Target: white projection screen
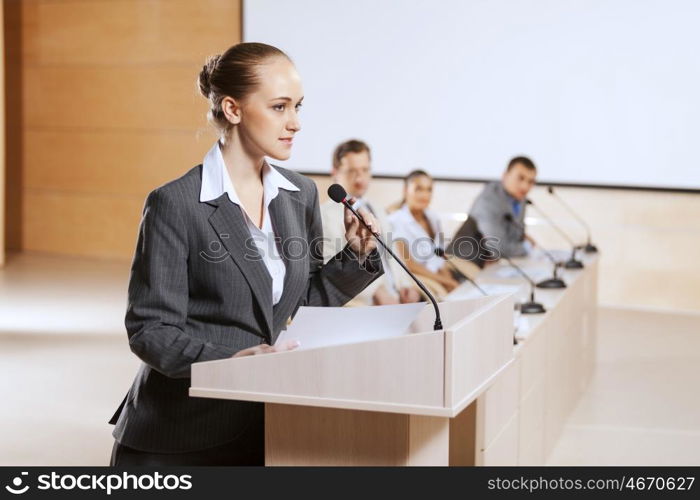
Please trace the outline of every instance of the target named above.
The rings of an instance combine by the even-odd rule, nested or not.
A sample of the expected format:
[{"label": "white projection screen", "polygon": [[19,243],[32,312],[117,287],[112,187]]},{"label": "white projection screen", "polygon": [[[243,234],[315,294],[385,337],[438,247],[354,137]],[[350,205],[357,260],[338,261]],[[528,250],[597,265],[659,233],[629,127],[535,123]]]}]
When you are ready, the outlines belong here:
[{"label": "white projection screen", "polygon": [[305,95],[301,131],[287,166],[302,172],[328,173],[334,145],[349,138],[361,138],[373,148],[373,170],[376,175],[401,176],[413,168],[424,168],[438,178],[485,179],[498,177],[510,157],[521,154],[534,158],[542,181],[567,184],[700,189],[700,28],[700,3],[696,0],[290,0],[248,0],[244,2],[244,40],[270,43],[283,49],[294,59],[303,79]]}]

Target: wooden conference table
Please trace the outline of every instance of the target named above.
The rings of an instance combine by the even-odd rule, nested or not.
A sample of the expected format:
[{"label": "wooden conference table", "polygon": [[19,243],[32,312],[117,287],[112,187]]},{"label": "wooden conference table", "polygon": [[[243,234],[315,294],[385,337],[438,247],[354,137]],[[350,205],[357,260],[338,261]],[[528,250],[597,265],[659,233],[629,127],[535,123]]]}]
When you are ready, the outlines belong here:
[{"label": "wooden conference table", "polygon": [[[548,311],[537,315],[514,315],[514,305],[530,291],[521,277],[503,263],[488,266],[476,279],[490,295],[483,298],[469,283],[464,283],[440,303],[444,329],[433,332],[433,309],[427,305],[411,324],[409,332],[380,332],[371,340],[270,354],[193,364],[190,396],[266,402],[266,465],[542,465],[555,444],[567,418],[591,377],[595,360],[598,256],[582,256],[586,268],[560,272],[568,288],[557,290],[536,289],[536,297]],[[517,263],[535,279],[546,277],[552,266],[542,259],[518,259]]]}]

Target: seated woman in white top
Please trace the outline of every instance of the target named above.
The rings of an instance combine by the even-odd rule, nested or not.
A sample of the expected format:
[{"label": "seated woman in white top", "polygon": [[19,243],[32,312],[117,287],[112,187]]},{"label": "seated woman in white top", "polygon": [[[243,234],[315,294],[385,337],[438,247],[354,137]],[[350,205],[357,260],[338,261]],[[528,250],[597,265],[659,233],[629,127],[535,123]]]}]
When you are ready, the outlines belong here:
[{"label": "seated woman in white top", "polygon": [[396,248],[398,255],[402,257],[406,265],[414,274],[431,278],[443,286],[448,292],[456,288],[458,284],[445,260],[434,253],[437,247],[443,248],[443,235],[439,219],[435,213],[428,209],[432,196],[433,180],[429,174],[421,170],[414,170],[405,178],[404,195],[400,208],[391,214],[388,219],[391,227],[391,239]]}]

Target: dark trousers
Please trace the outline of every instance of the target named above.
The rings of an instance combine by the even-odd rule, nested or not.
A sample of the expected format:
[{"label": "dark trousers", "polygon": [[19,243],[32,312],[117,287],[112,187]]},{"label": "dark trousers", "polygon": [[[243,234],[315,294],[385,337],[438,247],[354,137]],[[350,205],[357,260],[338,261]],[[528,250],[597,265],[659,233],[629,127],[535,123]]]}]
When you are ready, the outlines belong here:
[{"label": "dark trousers", "polygon": [[174,453],[156,453],[141,451],[122,445],[115,440],[110,461],[110,466],[124,467],[133,466],[264,466],[264,420],[260,419],[235,441],[214,447],[190,452]]}]

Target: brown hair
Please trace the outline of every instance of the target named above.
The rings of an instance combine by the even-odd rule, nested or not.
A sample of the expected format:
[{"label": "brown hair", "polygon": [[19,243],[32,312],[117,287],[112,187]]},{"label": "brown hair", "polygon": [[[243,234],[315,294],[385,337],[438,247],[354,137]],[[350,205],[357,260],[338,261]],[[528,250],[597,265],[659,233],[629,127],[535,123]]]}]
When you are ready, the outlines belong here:
[{"label": "brown hair", "polygon": [[339,168],[343,157],[350,153],[357,153],[366,152],[371,158],[371,152],[369,146],[365,142],[355,139],[351,139],[338,145],[334,151],[333,156],[333,168]]},{"label": "brown hair", "polygon": [[510,171],[517,163],[528,169],[532,170],[536,170],[536,167],[534,163],[530,158],[523,156],[519,156],[512,158],[509,162],[507,167],[506,172]]},{"label": "brown hair", "polygon": [[416,178],[421,176],[425,176],[432,180],[432,176],[425,171],[420,169],[417,169],[410,172],[405,176],[404,181],[404,195],[400,202],[392,204],[388,208],[389,211],[394,211],[400,209],[406,202],[405,191],[411,181]]},{"label": "brown hair", "polygon": [[221,108],[221,101],[228,96],[240,101],[254,91],[260,82],[255,68],[271,58],[278,57],[290,58],[278,48],[262,43],[247,42],[234,45],[221,54],[209,57],[200,72],[197,83],[200,93],[210,101],[210,108],[207,117],[220,130],[226,132],[233,126],[226,118]]}]

